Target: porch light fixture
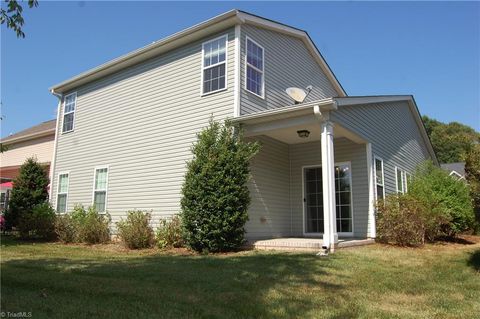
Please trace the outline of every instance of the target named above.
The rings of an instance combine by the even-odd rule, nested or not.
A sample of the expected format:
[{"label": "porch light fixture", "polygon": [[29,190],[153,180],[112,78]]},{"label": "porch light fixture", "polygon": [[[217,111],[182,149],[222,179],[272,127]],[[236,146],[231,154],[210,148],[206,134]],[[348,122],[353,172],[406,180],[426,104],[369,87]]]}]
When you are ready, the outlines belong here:
[{"label": "porch light fixture", "polygon": [[310,133],[310,131],[306,130],[298,130],[297,133],[300,138],[308,138],[308,137]]}]

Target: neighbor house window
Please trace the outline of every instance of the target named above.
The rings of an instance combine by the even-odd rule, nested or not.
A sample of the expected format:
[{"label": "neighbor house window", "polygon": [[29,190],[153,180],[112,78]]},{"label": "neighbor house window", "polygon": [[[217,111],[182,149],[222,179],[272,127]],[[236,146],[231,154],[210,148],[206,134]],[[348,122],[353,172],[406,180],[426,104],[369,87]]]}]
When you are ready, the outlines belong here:
[{"label": "neighbor house window", "polygon": [[407,181],[407,173],[399,168],[397,166],[396,168],[396,181],[397,193],[403,193],[407,192],[408,188]]},{"label": "neighbor house window", "polygon": [[58,182],[57,203],[57,213],[64,213],[66,212],[67,204],[68,188],[69,182],[69,174],[67,173],[62,173],[58,175]]},{"label": "neighbor house window", "polygon": [[259,45],[252,40],[248,38],[246,40],[246,51],[247,49],[246,58],[246,90],[259,96],[262,97],[264,96],[264,49]]},{"label": "neighbor house window", "polygon": [[383,166],[383,160],[379,158],[375,157],[375,163],[374,161],[375,169],[375,173],[376,193],[376,200],[384,199],[385,195],[384,175]]},{"label": "neighbor house window", "polygon": [[108,167],[104,167],[95,169],[94,193],[93,200],[93,204],[98,212],[105,212],[106,210],[107,187],[108,181]]},{"label": "neighbor house window", "polygon": [[203,94],[219,91],[226,88],[226,50],[227,36],[224,36],[204,43],[202,47],[202,63],[203,67],[202,74],[202,90]]}]

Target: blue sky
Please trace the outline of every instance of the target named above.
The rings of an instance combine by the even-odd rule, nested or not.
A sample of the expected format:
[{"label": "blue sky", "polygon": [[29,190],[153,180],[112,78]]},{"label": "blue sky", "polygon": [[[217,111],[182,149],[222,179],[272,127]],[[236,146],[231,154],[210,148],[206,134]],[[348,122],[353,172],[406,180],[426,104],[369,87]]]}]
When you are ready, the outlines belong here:
[{"label": "blue sky", "polygon": [[480,130],[480,2],[456,3],[438,2],[301,2],[182,2],[178,3],[160,2],[41,2],[39,7],[25,12],[25,39],[17,39],[11,30],[1,27],[1,64],[2,136],[55,117],[57,101],[47,90],[50,86],[114,58],[233,8],[237,8],[307,30],[349,95],[413,94],[422,113],[446,122],[459,121]]}]

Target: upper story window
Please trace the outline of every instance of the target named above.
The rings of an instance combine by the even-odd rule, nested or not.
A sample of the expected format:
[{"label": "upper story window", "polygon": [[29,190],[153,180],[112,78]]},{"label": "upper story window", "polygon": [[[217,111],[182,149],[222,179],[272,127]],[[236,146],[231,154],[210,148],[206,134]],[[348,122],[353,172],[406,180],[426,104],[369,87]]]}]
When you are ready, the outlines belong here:
[{"label": "upper story window", "polygon": [[384,175],[383,166],[383,160],[379,158],[375,157],[374,166],[375,164],[375,172],[376,192],[376,198],[377,200],[382,199],[384,199],[385,195]]},{"label": "upper story window", "polygon": [[203,43],[202,48],[202,93],[204,94],[211,93],[222,90],[226,88],[226,51],[227,37],[226,35],[219,38]]},{"label": "upper story window", "polygon": [[57,203],[57,213],[64,213],[66,212],[67,204],[68,191],[69,179],[69,174],[67,173],[62,173],[58,175],[58,182]]},{"label": "upper story window", "polygon": [[264,49],[259,45],[252,40],[247,37],[246,42],[246,51],[247,49],[246,58],[246,90],[250,92],[263,98],[264,96]]},{"label": "upper story window", "polygon": [[73,93],[66,96],[65,97],[64,102],[63,123],[62,131],[63,133],[73,131],[74,127],[75,112],[76,106],[76,97],[77,97],[76,93]]},{"label": "upper story window", "polygon": [[106,211],[107,188],[108,182],[108,167],[95,168],[94,192],[93,199],[93,204],[97,211],[102,213]]}]

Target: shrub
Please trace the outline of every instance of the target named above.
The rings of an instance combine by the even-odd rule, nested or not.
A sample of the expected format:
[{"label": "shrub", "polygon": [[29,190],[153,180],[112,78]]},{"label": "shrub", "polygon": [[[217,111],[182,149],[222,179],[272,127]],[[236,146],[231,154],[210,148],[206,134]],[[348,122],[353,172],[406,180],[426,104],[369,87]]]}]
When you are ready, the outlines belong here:
[{"label": "shrub", "polygon": [[[48,200],[48,192],[47,188],[49,183],[47,172],[43,166],[39,164],[35,158],[29,158],[20,168],[18,177],[13,182],[13,188],[11,192],[8,209],[5,216],[6,224],[6,228],[10,230],[13,227],[17,227],[21,217],[31,215],[35,206],[44,203]],[[22,222],[26,222],[31,218],[25,217]]]},{"label": "shrub", "polygon": [[154,233],[152,227],[150,226],[151,214],[137,210],[128,212],[127,219],[116,223],[119,237],[125,245],[127,247],[131,249],[147,248],[152,246],[154,242]]},{"label": "shrub", "polygon": [[425,216],[427,220],[426,233],[427,238],[431,240],[438,236],[454,236],[473,227],[474,217],[472,202],[470,197],[468,185],[462,181],[452,178],[448,173],[436,166],[431,162],[425,162],[417,168],[412,181],[408,188],[409,194],[425,207]]},{"label": "shrub", "polygon": [[156,238],[158,247],[162,249],[167,248],[173,248],[171,247],[178,248],[184,246],[184,242],[182,234],[182,230],[181,219],[177,216],[173,216],[170,220],[164,219],[160,219],[160,225],[157,231]]},{"label": "shrub", "polygon": [[49,203],[45,202],[35,206],[30,213],[20,215],[18,221],[18,229],[21,237],[26,238],[30,237],[46,239],[55,239],[55,212]]},{"label": "shrub", "polygon": [[474,144],[467,152],[465,159],[465,177],[468,182],[470,189],[470,194],[473,202],[476,220],[477,222],[477,232],[480,232],[480,144]]},{"label": "shrub", "polygon": [[423,245],[425,238],[425,223],[424,208],[421,202],[420,203],[408,194],[404,195],[388,195],[383,201],[381,200],[377,203],[376,212],[377,216],[376,220],[377,240],[384,243],[390,243],[402,246],[414,246]]},{"label": "shrub", "polygon": [[84,242],[88,244],[95,244],[106,243],[110,241],[110,228],[109,230],[110,217],[108,213],[102,214],[98,213],[95,207],[91,206],[87,210],[84,215],[83,212],[80,212],[76,215],[71,215],[77,225],[78,229],[78,235],[79,241]]},{"label": "shrub", "polygon": [[64,243],[70,243],[78,241],[78,228],[73,219],[71,214],[60,214],[56,216],[55,228],[55,232],[59,240]]},{"label": "shrub", "polygon": [[187,163],[187,171],[182,189],[181,216],[185,241],[188,246],[197,251],[225,251],[234,250],[244,243],[244,225],[248,219],[247,210],[250,200],[249,192],[246,184],[249,177],[249,160],[259,151],[259,144],[242,141],[242,133],[228,121],[223,125],[211,120],[209,126],[197,135],[197,142],[192,146],[193,159]]}]

